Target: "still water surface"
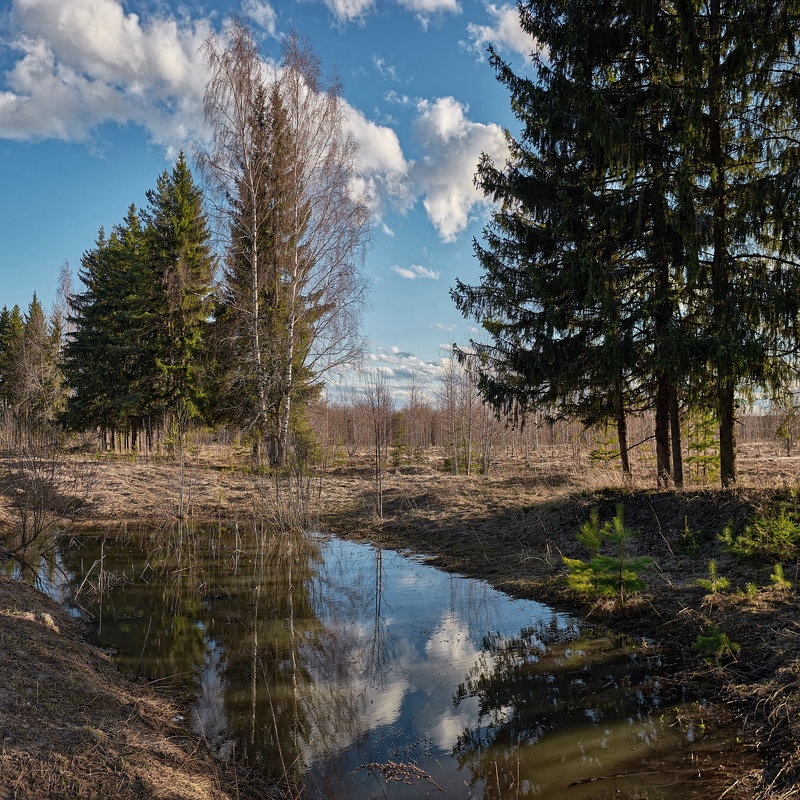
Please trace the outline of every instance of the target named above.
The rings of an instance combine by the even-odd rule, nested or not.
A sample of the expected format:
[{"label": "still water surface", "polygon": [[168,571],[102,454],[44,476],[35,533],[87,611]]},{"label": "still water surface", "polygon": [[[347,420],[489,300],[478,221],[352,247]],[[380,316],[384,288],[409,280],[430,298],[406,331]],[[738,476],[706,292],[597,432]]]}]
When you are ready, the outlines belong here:
[{"label": "still water surface", "polygon": [[96,638],[126,669],[152,679],[178,676],[198,695],[188,723],[223,755],[264,761],[310,798],[413,798],[442,795],[460,798],[677,798],[718,796],[728,783],[723,765],[751,760],[736,744],[736,729],[716,727],[705,711],[664,678],[671,668],[654,644],[605,634],[539,603],[512,599],[483,583],[440,571],[411,558],[327,536],[257,536],[239,531],[190,531],[184,527],[133,542],[88,536],[60,554],[67,580],[53,580],[50,591],[92,616]]}]

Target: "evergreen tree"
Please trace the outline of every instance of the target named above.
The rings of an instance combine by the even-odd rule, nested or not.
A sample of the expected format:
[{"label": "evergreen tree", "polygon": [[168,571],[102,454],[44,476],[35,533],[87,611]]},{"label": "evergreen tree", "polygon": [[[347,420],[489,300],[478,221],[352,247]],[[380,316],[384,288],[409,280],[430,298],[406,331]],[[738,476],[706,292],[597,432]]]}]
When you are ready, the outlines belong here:
[{"label": "evergreen tree", "polygon": [[794,90],[800,61],[797,45],[800,4],[791,0],[745,2],[730,0],[711,0],[705,5],[680,4],[679,11],[686,117],[681,144],[690,189],[685,194],[686,234],[702,315],[699,357],[706,368],[697,391],[704,403],[719,418],[720,473],[723,486],[736,481],[735,417],[737,392],[778,387],[790,379],[796,366],[800,280],[800,239],[798,233],[798,120]]},{"label": "evergreen tree", "polygon": [[60,332],[57,326],[48,324],[35,292],[26,315],[22,334],[14,350],[12,366],[13,384],[11,394],[12,405],[31,427],[37,428],[52,421],[60,410],[63,400],[62,377],[58,364],[58,354],[60,343]]},{"label": "evergreen tree", "polygon": [[665,483],[670,473],[669,413],[680,359],[679,299],[683,288],[679,242],[671,212],[670,187],[675,168],[667,143],[664,123],[676,99],[661,84],[668,67],[663,49],[670,30],[649,8],[633,2],[561,3],[557,14],[546,0],[521,8],[522,25],[540,47],[536,61],[537,81],[516,75],[494,52],[491,57],[500,81],[508,87],[523,131],[519,141],[507,134],[512,158],[502,170],[483,158],[476,179],[483,191],[501,204],[485,234],[486,246],[474,245],[485,274],[481,285],[473,288],[458,282],[452,296],[463,313],[479,318],[492,338],[492,344],[472,343],[484,363],[479,385],[489,402],[507,411],[537,406],[593,424],[616,421],[623,467],[628,471],[626,411],[655,406],[658,478]]},{"label": "evergreen tree", "polygon": [[15,305],[10,312],[5,305],[0,316],[0,403],[10,405],[12,401],[12,395],[14,384],[13,372],[16,352],[18,346],[21,341],[24,329],[24,320],[18,305]]},{"label": "evergreen tree", "polygon": [[117,422],[111,401],[113,395],[116,373],[108,345],[108,334],[112,323],[114,304],[107,287],[111,280],[112,262],[110,243],[101,227],[93,249],[84,252],[78,274],[85,288],[83,292],[73,294],[70,299],[70,311],[68,319],[73,331],[68,335],[63,355],[63,366],[66,383],[72,390],[67,402],[64,417],[65,424],[75,430],[87,430],[98,426],[105,433],[114,430]]},{"label": "evergreen tree", "polygon": [[65,421],[71,427],[83,431],[97,426],[105,433],[136,433],[142,421],[153,409],[154,398],[158,393],[154,364],[154,333],[151,284],[147,268],[144,232],[135,209],[132,205],[123,223],[116,226],[107,240],[101,227],[95,248],[84,253],[79,277],[86,289],[72,297],[70,321],[74,327],[64,349],[64,370],[67,383],[73,391],[67,402]]},{"label": "evergreen tree", "polygon": [[209,316],[211,303],[211,285],[214,275],[215,263],[211,252],[210,233],[203,207],[202,191],[197,187],[181,152],[170,174],[166,169],[158,179],[156,188],[147,192],[149,206],[145,215],[147,222],[147,260],[153,284],[150,292],[156,330],[154,340],[155,363],[160,373],[161,402],[166,410],[174,410],[179,402],[196,414],[203,401],[200,361],[203,328]]},{"label": "evergreen tree", "polygon": [[[523,28],[537,40],[536,81],[518,76],[495,55],[491,57],[501,82],[508,86],[523,132],[518,142],[509,135],[511,159],[502,170],[483,159],[478,169],[477,184],[501,205],[476,252],[485,272],[480,287],[457,286],[453,295],[461,311],[481,319],[493,342],[475,345],[486,366],[480,385],[490,402],[501,407],[546,405],[587,420],[586,408],[610,416],[612,388],[618,387],[626,403],[655,407],[658,482],[669,480],[671,431],[674,476],[682,480],[678,384],[702,399],[701,386],[714,385],[719,418],[723,484],[735,481],[734,391],[743,385],[764,386],[784,381],[791,370],[797,318],[796,153],[785,66],[794,62],[795,3],[733,3],[720,12],[719,0],[702,7],[608,0],[601,2],[534,0],[520,9]],[[776,36],[762,37],[759,19],[774,20]]]}]

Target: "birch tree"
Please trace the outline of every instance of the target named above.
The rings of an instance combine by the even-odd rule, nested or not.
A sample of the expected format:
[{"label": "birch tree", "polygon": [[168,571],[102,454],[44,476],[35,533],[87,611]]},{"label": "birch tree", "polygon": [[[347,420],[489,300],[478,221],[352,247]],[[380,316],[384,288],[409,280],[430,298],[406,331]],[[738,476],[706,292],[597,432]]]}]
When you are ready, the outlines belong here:
[{"label": "birch tree", "polygon": [[198,157],[220,200],[221,227],[228,241],[225,302],[234,321],[229,338],[248,342],[237,360],[238,369],[247,373],[256,401],[250,424],[269,441],[271,463],[281,465],[287,456],[292,414],[319,389],[324,374],[354,362],[362,349],[359,329],[364,293],[361,265],[368,236],[369,213],[365,201],[355,192],[356,144],[347,126],[347,111],[337,79],[323,80],[320,61],[310,46],[293,34],[284,41],[281,64],[273,68],[265,65],[246,26],[233,23],[226,48],[213,36],[205,46],[212,75],[205,96],[206,119],[212,131],[211,143]]}]

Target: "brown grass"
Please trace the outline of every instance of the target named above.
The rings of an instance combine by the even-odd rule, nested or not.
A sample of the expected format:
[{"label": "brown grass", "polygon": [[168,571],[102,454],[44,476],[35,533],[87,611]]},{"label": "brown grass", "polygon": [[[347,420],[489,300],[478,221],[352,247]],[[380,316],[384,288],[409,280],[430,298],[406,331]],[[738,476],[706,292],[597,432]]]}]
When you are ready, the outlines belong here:
[{"label": "brown grass", "polygon": [[234,800],[238,798],[279,796],[273,786],[256,784],[255,775],[239,774],[233,765],[214,763],[203,744],[182,725],[175,722],[179,707],[149,687],[124,680],[102,652],[81,641],[79,624],[54,603],[27,585],[0,576],[0,797],[18,800],[71,797],[78,798],[166,798],[177,800]]},{"label": "brown grass", "polygon": [[[367,457],[333,467],[321,478],[321,526],[346,536],[423,554],[439,567],[482,578],[511,594],[537,599],[609,622],[616,628],[652,637],[684,654],[685,669],[676,679],[694,682],[736,712],[765,759],[759,797],[790,797],[800,777],[800,606],[796,592],[771,588],[768,567],[743,564],[722,550],[716,538],[729,518],[738,523],[800,484],[800,457],[781,457],[750,442],[740,450],[740,485],[735,491],[695,485],[681,491],[654,491],[654,474],[640,474],[627,484],[618,470],[574,463],[569,452],[555,452],[530,463],[502,458],[489,476],[454,476],[443,471],[444,453],[429,452],[424,461],[389,470],[384,482],[384,519],[374,513],[374,487]],[[231,786],[244,793],[235,773],[211,760],[196,740],[171,722],[175,709],[163,698],[118,677],[101,653],[76,640],[75,623],[34,591],[4,580],[0,585],[0,647],[5,656],[0,663],[0,742],[5,736],[0,765],[0,785],[8,797],[233,797]],[[649,554],[656,564],[645,575],[647,595],[622,609],[615,603],[592,604],[567,590],[561,556],[585,558],[574,533],[595,505],[607,520],[621,502],[628,525],[641,531],[631,554]],[[180,485],[175,464],[120,457],[95,460],[97,478],[84,511],[87,524],[116,526],[128,521],[160,521],[175,515]],[[268,484],[249,473],[246,454],[202,452],[191,458],[182,487],[194,518],[245,517],[263,505],[262,488]],[[714,624],[742,646],[737,658],[707,666],[691,644]],[[696,580],[707,576],[707,559],[716,558],[720,574],[732,580],[729,593],[708,599]],[[693,556],[682,551],[680,538],[686,524],[696,533],[700,552]],[[748,581],[759,585],[754,597],[738,593]],[[790,582],[800,580],[798,569],[784,565]],[[58,633],[42,615],[50,614]]]}]

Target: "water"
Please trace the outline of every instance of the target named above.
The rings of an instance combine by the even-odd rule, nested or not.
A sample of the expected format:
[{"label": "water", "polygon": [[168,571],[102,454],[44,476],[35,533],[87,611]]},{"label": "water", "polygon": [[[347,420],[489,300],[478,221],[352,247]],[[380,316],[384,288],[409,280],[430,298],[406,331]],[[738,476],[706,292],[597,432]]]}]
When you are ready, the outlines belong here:
[{"label": "water", "polygon": [[442,794],[460,798],[677,798],[718,796],[727,784],[725,764],[740,766],[753,760],[737,743],[735,728],[718,726],[709,712],[662,678],[672,667],[654,643],[605,635],[539,603],[511,599],[480,582],[449,574],[398,554],[329,537],[265,536],[259,546],[251,532],[189,531],[183,527],[135,542],[87,537],[59,554],[67,581],[51,573],[50,590],[91,616],[96,639],[129,671],[153,679],[181,680],[198,695],[187,721],[220,755],[264,762],[310,798],[415,798]]}]

